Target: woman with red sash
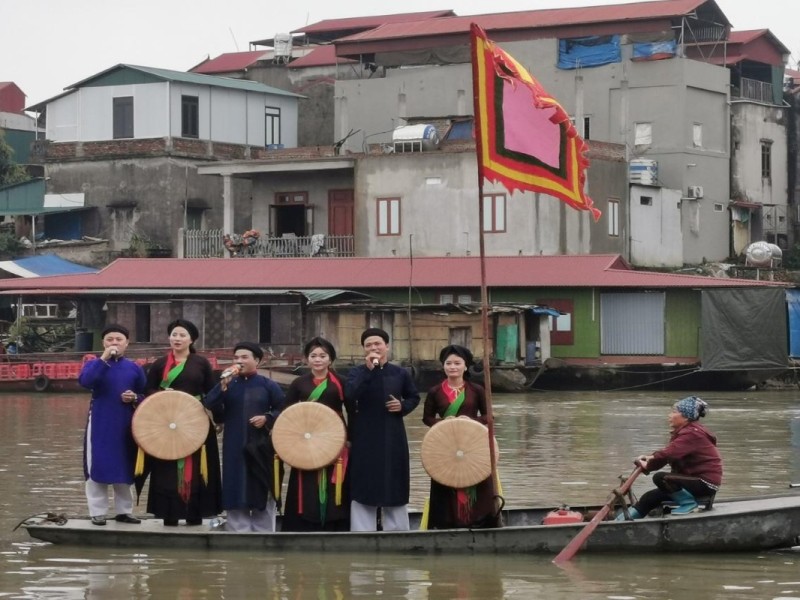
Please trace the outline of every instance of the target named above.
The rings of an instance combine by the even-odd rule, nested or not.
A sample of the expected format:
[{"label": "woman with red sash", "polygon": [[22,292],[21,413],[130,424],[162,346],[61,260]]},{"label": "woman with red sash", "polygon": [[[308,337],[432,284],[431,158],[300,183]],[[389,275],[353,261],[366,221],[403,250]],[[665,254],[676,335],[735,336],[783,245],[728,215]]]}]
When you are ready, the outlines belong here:
[{"label": "woman with red sash", "polygon": [[[147,511],[164,520],[165,526],[177,526],[179,519],[185,519],[187,525],[201,525],[203,517],[213,517],[221,512],[221,484],[219,454],[214,424],[209,419],[209,431],[203,446],[190,456],[176,460],[162,460],[147,456],[150,481],[148,496]],[[198,401],[213,388],[216,383],[211,365],[207,359],[197,354],[193,345],[199,336],[198,328],[188,320],[176,319],[167,326],[171,350],[168,355],[156,360],[151,366],[147,375],[146,394],[150,394],[168,389],[181,391],[197,397]]]},{"label": "woman with red sash", "polygon": [[[349,510],[350,503],[345,474],[348,448],[344,448],[342,453],[334,464],[314,471],[305,471],[292,468],[288,484],[283,520],[282,531],[350,531]],[[336,357],[335,349],[330,342],[320,337],[315,337],[305,345],[303,352],[310,369],[309,373],[299,377],[292,382],[286,394],[286,407],[298,402],[311,401],[321,402],[332,409],[344,420],[344,395],[343,386],[339,378],[330,368]]]},{"label": "woman with red sash", "polygon": [[[423,423],[431,427],[443,419],[453,417],[467,417],[485,424],[487,411],[484,388],[468,380],[470,367],[473,363],[473,355],[466,347],[451,344],[442,349],[439,357],[447,379],[430,389],[424,403]],[[450,488],[431,479],[428,524],[428,529],[441,529],[467,527],[473,528],[494,526],[495,505],[490,477],[476,485],[463,489]]]}]

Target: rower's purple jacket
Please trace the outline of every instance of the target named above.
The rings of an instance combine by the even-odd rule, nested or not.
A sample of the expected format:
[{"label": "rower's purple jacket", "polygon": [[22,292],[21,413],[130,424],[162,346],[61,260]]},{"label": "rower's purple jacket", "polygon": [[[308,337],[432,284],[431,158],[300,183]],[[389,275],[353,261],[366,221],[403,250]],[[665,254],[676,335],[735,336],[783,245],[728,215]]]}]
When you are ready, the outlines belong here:
[{"label": "rower's purple jacket", "polygon": [[704,481],[718,487],[722,482],[723,469],[721,456],[716,446],[717,441],[716,436],[697,421],[691,421],[672,433],[669,444],[664,448],[653,453],[653,458],[647,465],[649,471],[656,471],[669,463],[673,473],[702,478]]}]

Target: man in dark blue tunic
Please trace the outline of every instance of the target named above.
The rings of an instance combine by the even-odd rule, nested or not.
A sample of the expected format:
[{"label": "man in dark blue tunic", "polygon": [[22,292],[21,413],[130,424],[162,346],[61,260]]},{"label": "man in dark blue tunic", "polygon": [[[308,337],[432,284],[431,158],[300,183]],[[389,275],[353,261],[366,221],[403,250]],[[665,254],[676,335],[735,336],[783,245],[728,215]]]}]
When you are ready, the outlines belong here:
[{"label": "man in dark blue tunic", "polygon": [[403,368],[388,363],[389,335],[383,329],[371,328],[362,332],[361,341],[365,351],[364,364],[350,370],[346,382],[345,396],[351,418],[350,425],[351,445],[349,471],[351,486],[351,531],[373,531],[377,529],[377,510],[382,508],[382,530],[409,530],[409,523],[407,505],[409,500],[410,472],[408,443],[403,418],[418,406],[420,397],[409,373]]},{"label": "man in dark blue tunic", "polygon": [[[248,467],[245,458],[245,448],[254,436],[267,435],[284,404],[284,394],[276,382],[257,373],[257,367],[263,357],[263,351],[257,344],[250,342],[239,342],[234,349],[234,363],[239,369],[239,373],[226,376],[209,392],[204,401],[204,405],[215,414],[215,421],[224,423],[222,471],[222,500],[227,516],[226,531],[249,532],[275,531],[276,511],[275,500],[267,485]],[[265,460],[273,460],[269,455]]]},{"label": "man in dark blue tunic", "polygon": [[84,469],[86,480],[85,489],[92,524],[101,526],[105,525],[108,506],[108,486],[113,486],[116,521],[138,525],[139,520],[132,515],[133,503],[131,487],[134,481],[134,465],[136,453],[136,446],[131,433],[131,425],[135,402],[141,399],[145,386],[145,374],[139,365],[124,357],[129,335],[127,328],[112,323],[102,333],[103,352],[99,359],[90,360],[85,363],[79,376],[79,384],[91,390],[92,394],[84,441]]}]

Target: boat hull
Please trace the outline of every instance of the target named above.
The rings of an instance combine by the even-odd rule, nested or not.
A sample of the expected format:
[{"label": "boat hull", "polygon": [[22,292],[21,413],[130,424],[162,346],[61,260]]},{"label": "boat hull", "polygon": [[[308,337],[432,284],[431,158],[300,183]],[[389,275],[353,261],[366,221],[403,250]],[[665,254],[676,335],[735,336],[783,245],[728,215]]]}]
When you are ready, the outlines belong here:
[{"label": "boat hull", "polygon": [[[530,509],[504,512],[509,526],[496,529],[350,533],[233,533],[211,529],[209,524],[165,528],[157,519],[144,519],[142,525],[128,525],[111,521],[104,527],[93,526],[88,519],[70,519],[63,526],[34,516],[22,524],[32,538],[56,544],[126,548],[159,547],[168,546],[173,548],[283,552],[326,552],[429,554],[556,554],[582,529],[585,524],[540,525],[541,520],[549,509]],[[797,544],[800,533],[800,495],[716,502],[712,510],[684,516],[668,516],[624,522],[607,521],[599,524],[581,552],[648,553],[756,551],[790,547]]]}]

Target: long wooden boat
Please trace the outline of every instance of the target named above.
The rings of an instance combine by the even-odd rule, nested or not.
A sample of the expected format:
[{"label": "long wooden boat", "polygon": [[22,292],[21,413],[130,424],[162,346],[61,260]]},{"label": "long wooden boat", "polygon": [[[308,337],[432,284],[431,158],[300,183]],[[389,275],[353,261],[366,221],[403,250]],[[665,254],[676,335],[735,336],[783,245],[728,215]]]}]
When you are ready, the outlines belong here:
[{"label": "long wooden boat", "polygon": [[[427,531],[413,530],[419,524],[419,514],[412,515],[412,530],[407,532],[331,533],[234,533],[212,528],[210,521],[194,526],[164,527],[159,519],[146,519],[139,525],[127,525],[110,520],[105,527],[94,526],[87,518],[70,518],[65,521],[41,516],[28,518],[22,524],[32,538],[57,544],[134,548],[155,547],[283,552],[292,551],[314,552],[327,551],[362,553],[408,553],[425,554],[448,553],[535,553],[556,554],[581,530],[585,523],[543,525],[542,521],[552,508],[503,510],[506,526],[496,529],[462,529]],[[756,551],[792,547],[800,542],[800,495],[781,495],[717,501],[712,509],[684,516],[650,517],[635,521],[602,521],[588,540],[582,552],[623,552],[648,553]],[[593,507],[576,508],[589,519]]]}]

